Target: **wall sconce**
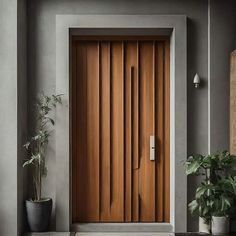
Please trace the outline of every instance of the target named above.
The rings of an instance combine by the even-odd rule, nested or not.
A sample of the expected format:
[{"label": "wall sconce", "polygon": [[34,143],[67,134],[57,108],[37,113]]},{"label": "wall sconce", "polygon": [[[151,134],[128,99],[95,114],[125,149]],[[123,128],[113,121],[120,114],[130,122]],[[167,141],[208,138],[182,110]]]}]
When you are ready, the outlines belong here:
[{"label": "wall sconce", "polygon": [[200,78],[198,74],[196,73],[195,77],[194,75],[193,83],[195,88],[199,88],[200,86]]}]

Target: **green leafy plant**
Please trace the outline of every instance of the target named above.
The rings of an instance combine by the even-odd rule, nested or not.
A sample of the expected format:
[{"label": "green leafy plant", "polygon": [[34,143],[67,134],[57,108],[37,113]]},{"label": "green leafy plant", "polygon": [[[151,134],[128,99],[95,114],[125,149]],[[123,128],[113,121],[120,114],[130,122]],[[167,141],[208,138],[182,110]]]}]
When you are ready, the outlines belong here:
[{"label": "green leafy plant", "polygon": [[195,198],[193,201],[188,204],[189,210],[192,215],[198,216],[204,219],[206,223],[209,223],[211,220],[211,215],[212,215],[210,202],[209,200],[209,196],[207,192],[206,187],[207,183],[206,182],[202,182],[200,186],[197,188]]},{"label": "green leafy plant", "polygon": [[235,197],[236,191],[235,193],[236,185],[236,178],[234,177],[220,177],[215,184],[209,184],[209,194],[210,200],[212,207],[212,216],[228,216],[230,213],[230,211],[233,206],[235,202]]},{"label": "green leafy plant", "polygon": [[186,174],[189,175],[205,175],[205,180],[207,180],[213,182],[217,177],[222,175],[227,176],[235,175],[236,173],[235,171],[236,157],[235,155],[231,155],[228,151],[224,150],[208,155],[203,155],[199,154],[190,156],[185,163],[186,169]]},{"label": "green leafy plant", "polygon": [[203,181],[197,189],[195,197],[193,201],[189,203],[189,209],[192,214],[198,216],[202,217],[208,224],[213,216],[227,216],[230,214],[231,210],[235,203],[236,189],[236,177],[219,177],[214,184],[208,181]]},{"label": "green leafy plant", "polygon": [[235,177],[230,177],[235,175],[235,170],[236,156],[232,155],[226,150],[207,155],[202,155],[198,154],[189,157],[185,163],[187,175],[201,175],[206,176],[204,180],[201,184],[196,190],[195,199],[188,205],[190,212],[194,215],[202,217],[208,224],[212,217],[213,216],[220,216],[229,214],[230,210],[235,203],[235,199],[236,191],[235,192],[236,181]]},{"label": "green leafy plant", "polygon": [[47,174],[47,168],[45,164],[45,155],[50,136],[52,131],[51,126],[54,126],[55,122],[51,116],[51,112],[56,108],[57,104],[62,104],[61,95],[56,95],[48,96],[41,94],[38,99],[35,106],[36,110],[36,126],[34,135],[30,139],[24,146],[27,150],[29,154],[29,158],[23,163],[23,167],[28,166],[32,168],[33,179],[33,183],[35,192],[35,198],[32,200],[38,201],[42,201],[42,177],[45,177]]}]

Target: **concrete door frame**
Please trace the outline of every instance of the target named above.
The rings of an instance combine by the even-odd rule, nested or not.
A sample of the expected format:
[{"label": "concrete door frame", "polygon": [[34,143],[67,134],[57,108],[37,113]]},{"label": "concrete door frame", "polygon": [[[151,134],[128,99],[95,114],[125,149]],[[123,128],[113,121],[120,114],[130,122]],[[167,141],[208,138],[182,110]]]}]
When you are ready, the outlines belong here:
[{"label": "concrete door frame", "polygon": [[170,156],[171,160],[170,171],[170,222],[167,227],[163,228],[163,224],[158,223],[154,223],[157,230],[159,226],[164,230],[179,232],[185,232],[187,227],[187,179],[185,175],[184,169],[180,161],[187,156],[187,79],[187,27],[186,16],[180,15],[56,15],[56,92],[63,95],[63,106],[57,108],[56,123],[56,156],[57,160],[56,167],[56,231],[70,231],[71,227],[71,193],[70,185],[71,181],[70,142],[71,139],[70,134],[70,87],[69,83],[70,77],[70,67],[69,63],[70,59],[69,53],[70,39],[70,33],[82,34],[84,32],[91,32],[99,29],[128,30],[134,34],[142,30],[143,34],[146,32],[151,31],[157,35],[169,34],[171,47],[170,54]]}]

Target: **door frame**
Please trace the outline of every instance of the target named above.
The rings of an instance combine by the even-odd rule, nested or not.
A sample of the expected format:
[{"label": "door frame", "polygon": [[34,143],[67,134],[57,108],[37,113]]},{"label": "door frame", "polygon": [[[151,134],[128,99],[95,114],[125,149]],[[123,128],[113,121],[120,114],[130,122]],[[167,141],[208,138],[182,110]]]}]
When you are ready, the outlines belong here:
[{"label": "door frame", "polygon": [[168,227],[163,227],[163,223],[153,223],[157,229],[161,226],[163,231],[170,232],[186,232],[187,224],[187,178],[181,161],[187,156],[187,54],[187,18],[183,15],[56,15],[56,94],[63,94],[63,106],[57,107],[56,116],[56,151],[56,194],[55,198],[56,212],[56,231],[70,231],[71,226],[71,157],[70,152],[71,148],[70,115],[70,51],[70,34],[83,35],[100,35],[109,32],[112,34],[122,33],[124,35],[151,35],[170,35],[170,223],[164,223]]}]

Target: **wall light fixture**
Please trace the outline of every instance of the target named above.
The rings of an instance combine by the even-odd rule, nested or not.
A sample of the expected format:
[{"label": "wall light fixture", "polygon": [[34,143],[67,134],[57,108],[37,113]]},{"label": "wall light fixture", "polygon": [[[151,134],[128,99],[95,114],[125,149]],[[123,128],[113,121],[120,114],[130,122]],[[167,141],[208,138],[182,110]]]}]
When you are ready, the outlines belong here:
[{"label": "wall light fixture", "polygon": [[198,74],[196,73],[195,77],[194,75],[193,83],[195,88],[199,88],[200,86],[200,78]]}]

